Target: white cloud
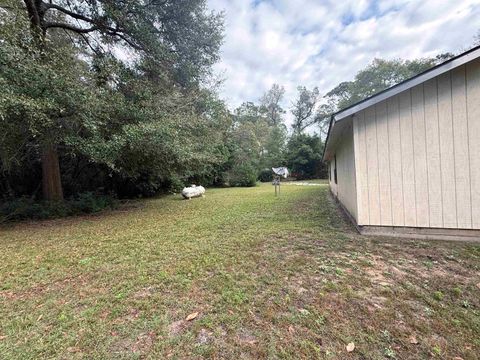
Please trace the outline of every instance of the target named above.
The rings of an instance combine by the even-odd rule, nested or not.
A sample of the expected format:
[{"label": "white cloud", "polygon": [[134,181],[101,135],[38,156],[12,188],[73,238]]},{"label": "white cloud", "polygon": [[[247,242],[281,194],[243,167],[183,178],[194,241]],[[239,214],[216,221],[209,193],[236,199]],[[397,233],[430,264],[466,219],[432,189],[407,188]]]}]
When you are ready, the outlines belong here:
[{"label": "white cloud", "polygon": [[474,35],[480,27],[480,5],[478,0],[372,0],[345,0],[341,2],[334,0],[266,0],[262,1],[234,0],[208,0],[210,9],[226,12],[226,25],[225,43],[222,49],[222,59],[215,69],[227,78],[220,94],[233,109],[244,101],[256,101],[274,82],[286,87],[286,96],[284,107],[288,108],[296,93],[296,86],[303,85],[309,87],[318,86],[323,95],[340,82],[352,79],[356,72],[363,68],[376,57],[410,59],[425,56],[432,56],[446,51],[457,52],[472,44]]}]

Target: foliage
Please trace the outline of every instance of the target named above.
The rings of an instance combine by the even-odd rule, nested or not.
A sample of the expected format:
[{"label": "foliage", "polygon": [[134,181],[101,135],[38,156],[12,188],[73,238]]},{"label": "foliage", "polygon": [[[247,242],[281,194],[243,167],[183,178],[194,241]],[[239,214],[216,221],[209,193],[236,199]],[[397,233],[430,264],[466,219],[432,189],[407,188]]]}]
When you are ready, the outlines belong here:
[{"label": "foliage", "polygon": [[297,89],[298,93],[298,97],[292,105],[291,113],[294,117],[294,121],[292,127],[294,133],[300,133],[304,130],[309,126],[313,124],[315,120],[314,116],[317,105],[320,98],[320,94],[317,86],[310,90],[303,86],[299,86]]},{"label": "foliage", "polygon": [[296,134],[289,139],[287,147],[287,163],[292,175],[299,179],[326,178],[326,169],[325,165],[322,161],[323,145],[321,138],[317,135],[300,134]]},{"label": "foliage", "polygon": [[245,164],[240,164],[236,166],[229,172],[228,177],[228,185],[236,187],[252,187],[256,185],[257,179],[257,170],[252,164],[248,163],[243,163]]},{"label": "foliage", "polygon": [[474,37],[474,41],[473,45],[474,47],[476,46],[480,46],[480,31],[479,29]]},{"label": "foliage", "polygon": [[[285,161],[285,147],[287,136],[287,131],[282,116],[285,112],[280,105],[285,89],[275,84],[269,89],[260,100],[260,105],[250,102],[244,103],[234,111],[233,119],[228,138],[229,158],[226,173],[230,183],[241,184],[247,184],[244,186],[253,186],[258,174],[265,168],[269,168],[284,165]],[[248,179],[248,181],[236,181],[237,178]]]},{"label": "foliage", "polygon": [[260,109],[265,115],[270,126],[278,126],[282,124],[283,120],[282,115],[285,114],[285,110],[281,107],[280,103],[282,102],[285,92],[284,87],[277,84],[273,84],[270,90],[265,93],[260,100]]},{"label": "foliage", "polygon": [[258,180],[262,182],[268,182],[272,181],[273,177],[271,168],[267,168],[261,170],[258,176]]},{"label": "foliage", "polygon": [[113,197],[96,194],[89,192],[80,194],[76,197],[60,202],[44,201],[35,201],[31,198],[23,197],[0,203],[0,223],[10,221],[15,221],[29,219],[37,220],[44,219],[49,219],[75,215],[95,213],[107,209],[111,209],[117,207],[117,202]]},{"label": "foliage", "polygon": [[272,127],[269,130],[268,135],[265,140],[264,151],[261,157],[260,163],[261,167],[275,167],[284,166],[286,162],[285,157],[286,146],[287,138],[287,131],[285,126],[282,123],[281,125]]},{"label": "foliage", "polygon": [[[26,195],[37,195],[38,179],[43,161],[42,152],[45,143],[51,144],[58,154],[66,196],[71,196],[83,191],[113,192],[120,196],[152,195],[166,188],[178,188],[178,184],[193,178],[201,178],[213,182],[218,176],[218,168],[226,159],[224,141],[230,118],[224,103],[216,98],[215,88],[207,88],[212,64],[217,60],[222,36],[222,15],[207,12],[204,1],[166,1],[159,4],[142,4],[135,1],[117,3],[93,1],[81,6],[75,2],[55,2],[44,4],[49,16],[34,25],[44,29],[44,38],[39,46],[35,31],[30,31],[32,18],[27,17],[24,9],[12,0],[12,5],[2,12],[2,25],[0,29],[0,85],[4,91],[0,94],[0,125],[4,130],[0,135],[0,188],[8,198]],[[132,54],[126,64],[117,56],[120,50]],[[92,31],[83,31],[78,26],[88,30],[87,23],[93,24]],[[75,16],[82,16],[82,22],[74,21]]]}]

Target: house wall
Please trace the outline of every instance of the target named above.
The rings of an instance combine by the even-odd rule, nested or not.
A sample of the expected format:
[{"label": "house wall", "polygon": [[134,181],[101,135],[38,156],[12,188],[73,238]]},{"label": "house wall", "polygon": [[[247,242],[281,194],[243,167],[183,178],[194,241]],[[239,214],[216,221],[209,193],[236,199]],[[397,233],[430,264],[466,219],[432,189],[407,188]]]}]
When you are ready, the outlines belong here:
[{"label": "house wall", "polygon": [[330,181],[331,190],[338,199],[354,219],[357,220],[357,203],[356,180],[353,131],[353,127],[351,124],[345,131],[342,137],[342,141],[338,145],[335,152],[337,171],[337,183],[335,184],[334,172],[335,159],[332,159],[330,163],[330,170],[331,174]]},{"label": "house wall", "polygon": [[480,229],[480,60],[477,59],[370,107],[356,114],[353,129],[354,136],[358,207],[358,225],[367,225],[475,229]]}]

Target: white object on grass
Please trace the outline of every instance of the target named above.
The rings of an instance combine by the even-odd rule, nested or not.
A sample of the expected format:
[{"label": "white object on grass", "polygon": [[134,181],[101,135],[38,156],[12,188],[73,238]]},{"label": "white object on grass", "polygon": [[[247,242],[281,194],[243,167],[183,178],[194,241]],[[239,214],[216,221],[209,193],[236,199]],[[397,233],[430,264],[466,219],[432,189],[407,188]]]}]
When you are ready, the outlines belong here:
[{"label": "white object on grass", "polygon": [[205,193],[205,188],[202,186],[191,185],[190,187],[185,187],[182,191],[182,196],[186,199],[191,199],[191,198],[203,196]]}]

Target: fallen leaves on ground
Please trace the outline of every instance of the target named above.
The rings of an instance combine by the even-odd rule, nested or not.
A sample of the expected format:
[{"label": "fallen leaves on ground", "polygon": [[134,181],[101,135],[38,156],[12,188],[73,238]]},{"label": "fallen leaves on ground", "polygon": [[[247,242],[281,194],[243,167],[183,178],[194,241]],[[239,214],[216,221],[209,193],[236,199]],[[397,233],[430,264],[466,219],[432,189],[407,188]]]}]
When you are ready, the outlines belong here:
[{"label": "fallen leaves on ground", "polygon": [[199,312],[195,312],[190,314],[186,317],[185,321],[186,320],[187,321],[191,321],[195,319],[199,314]]}]

